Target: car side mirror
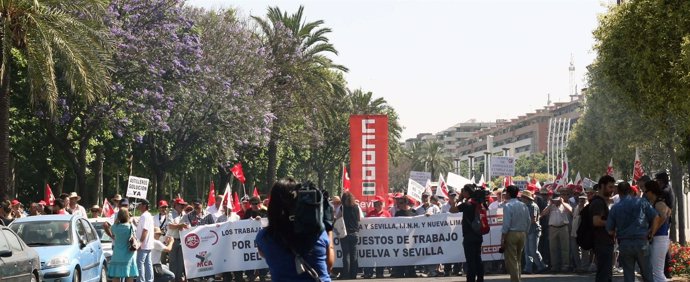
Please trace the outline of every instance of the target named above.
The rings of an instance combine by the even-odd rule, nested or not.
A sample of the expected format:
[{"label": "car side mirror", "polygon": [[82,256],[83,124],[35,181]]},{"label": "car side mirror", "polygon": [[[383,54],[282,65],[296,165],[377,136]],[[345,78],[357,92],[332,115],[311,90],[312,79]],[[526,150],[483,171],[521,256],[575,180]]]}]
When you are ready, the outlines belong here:
[{"label": "car side mirror", "polygon": [[84,249],[82,248],[86,247],[87,243],[86,239],[82,238],[79,239],[80,248]]},{"label": "car side mirror", "polygon": [[12,251],[8,249],[4,250],[0,250],[0,257],[11,257],[12,255]]}]

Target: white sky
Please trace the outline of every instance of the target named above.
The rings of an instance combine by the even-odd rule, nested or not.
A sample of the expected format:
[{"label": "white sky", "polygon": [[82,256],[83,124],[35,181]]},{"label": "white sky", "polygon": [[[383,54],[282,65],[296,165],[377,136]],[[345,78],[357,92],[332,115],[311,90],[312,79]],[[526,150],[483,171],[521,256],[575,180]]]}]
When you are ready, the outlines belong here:
[{"label": "white sky", "polygon": [[361,88],[387,100],[398,112],[404,129],[403,140],[424,132],[435,133],[465,120],[492,121],[499,119],[510,119],[545,106],[549,92],[553,101],[568,101],[570,55],[574,57],[578,88],[584,86],[585,69],[594,59],[592,31],[597,27],[597,16],[606,11],[607,0],[464,0],[460,1],[420,0],[395,1],[389,0],[328,1],[200,0],[188,0],[188,4],[210,8],[236,7],[246,15],[265,16],[267,6],[277,6],[289,13],[294,13],[301,4],[305,6],[306,21],[324,20],[326,26],[334,30],[328,36],[340,54],[334,60],[350,69],[346,77],[351,89]]}]

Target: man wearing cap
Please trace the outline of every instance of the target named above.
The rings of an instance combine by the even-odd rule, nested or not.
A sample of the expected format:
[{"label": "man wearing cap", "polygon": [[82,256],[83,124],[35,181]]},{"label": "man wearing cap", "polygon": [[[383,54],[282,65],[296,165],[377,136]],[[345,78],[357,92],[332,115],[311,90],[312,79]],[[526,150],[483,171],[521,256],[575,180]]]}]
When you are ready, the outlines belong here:
[{"label": "man wearing cap", "polygon": [[137,281],[144,282],[153,282],[153,267],[151,254],[154,244],[154,223],[153,218],[149,211],[149,201],[145,199],[142,199],[137,208],[141,213],[136,230],[136,236],[142,244],[137,251],[137,265],[139,272],[139,276]]},{"label": "man wearing cap", "polygon": [[165,282],[172,281],[175,277],[174,273],[169,270],[168,266],[162,264],[161,259],[163,252],[167,253],[171,252],[173,246],[174,240],[173,238],[166,236],[165,241],[160,240],[163,233],[161,229],[157,227],[154,227],[154,233],[153,248],[151,251],[151,256],[152,262],[154,269],[154,281],[159,282],[157,281]]},{"label": "man wearing cap", "polygon": [[530,191],[526,190],[521,193],[521,199],[528,208],[531,223],[527,234],[524,253],[525,261],[525,265],[522,272],[529,273],[533,273],[533,264],[537,267],[536,273],[541,273],[546,269],[546,265],[543,262],[541,254],[537,249],[539,238],[541,231],[541,227],[539,223],[539,215],[540,213],[539,208],[534,201],[534,194]]},{"label": "man wearing cap", "polygon": [[[458,192],[454,189],[450,189],[448,192],[449,197],[447,202],[441,207],[441,213],[459,213],[458,202]],[[458,275],[462,272],[462,268],[460,267],[460,263],[448,263],[444,265],[444,276]],[[467,196],[469,199],[470,195],[468,192]]]},{"label": "man wearing cap", "polygon": [[[263,218],[267,217],[267,210],[259,208],[261,202],[259,197],[254,196],[249,199],[250,208],[246,210],[243,219],[250,219],[259,220]],[[261,281],[265,281],[265,277],[269,271],[266,269],[258,269],[256,270],[246,270],[245,273],[247,276],[249,281],[253,281],[258,276]]]},{"label": "man wearing cap", "polygon": [[184,264],[181,247],[180,231],[184,229],[189,228],[189,224],[182,222],[186,216],[183,210],[188,204],[181,198],[176,198],[174,201],[173,209],[170,222],[167,226],[167,231],[166,235],[174,239],[172,250],[169,254],[169,267],[175,277],[176,281],[182,281],[184,276]]},{"label": "man wearing cap", "polygon": [[75,192],[71,192],[69,196],[69,208],[71,211],[72,215],[79,215],[85,218],[89,217],[84,207],[77,203],[82,198]]},{"label": "man wearing cap", "polygon": [[159,214],[155,216],[154,217],[154,227],[158,227],[161,231],[163,235],[167,234],[168,225],[170,224],[172,216],[168,209],[168,202],[165,200],[161,200],[158,202],[158,206]]},{"label": "man wearing cap", "polygon": [[564,201],[559,194],[554,194],[549,205],[541,212],[540,216],[549,216],[548,227],[549,225],[549,246],[551,261],[551,272],[568,272],[570,267],[570,257],[569,253],[570,247],[570,237],[568,227],[570,221],[569,218],[572,214],[572,209],[570,205]]},{"label": "man wearing cap", "polygon": [[[392,216],[387,210],[383,208],[384,202],[385,200],[380,196],[376,196],[373,202],[374,208],[367,213],[366,217],[384,217],[388,218]],[[373,277],[374,273],[374,268],[370,267],[366,267],[364,270],[364,274],[363,278],[369,279]],[[375,267],[376,278],[383,278],[384,267]]]}]

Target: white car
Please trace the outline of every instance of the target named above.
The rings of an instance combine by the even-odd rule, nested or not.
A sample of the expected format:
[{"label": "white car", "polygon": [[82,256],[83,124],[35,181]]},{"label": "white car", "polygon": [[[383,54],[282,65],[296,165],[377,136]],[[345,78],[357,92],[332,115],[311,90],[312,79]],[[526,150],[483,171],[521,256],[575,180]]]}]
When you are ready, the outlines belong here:
[{"label": "white car", "polygon": [[91,218],[87,220],[93,225],[94,229],[95,228],[100,239],[106,261],[109,262],[112,255],[112,245],[113,239],[105,233],[105,223],[109,222],[108,218]]}]

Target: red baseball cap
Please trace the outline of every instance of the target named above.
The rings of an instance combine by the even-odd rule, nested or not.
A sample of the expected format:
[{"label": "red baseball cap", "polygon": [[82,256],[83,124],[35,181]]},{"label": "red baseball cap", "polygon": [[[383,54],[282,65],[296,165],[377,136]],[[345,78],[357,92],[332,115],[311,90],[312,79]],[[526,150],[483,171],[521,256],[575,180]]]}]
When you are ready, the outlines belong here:
[{"label": "red baseball cap", "polygon": [[376,196],[373,201],[374,202],[379,202],[383,203],[385,202],[384,198],[380,196]]},{"label": "red baseball cap", "polygon": [[160,200],[158,203],[158,207],[167,207],[169,206],[167,201],[165,200]]},{"label": "red baseball cap", "polygon": [[175,204],[187,205],[187,204],[183,198],[176,198],[174,201]]},{"label": "red baseball cap", "polygon": [[20,203],[17,199],[13,199],[11,202],[12,207],[13,206],[21,204]]},{"label": "red baseball cap", "polygon": [[47,203],[43,200],[42,200],[38,202],[38,204],[43,205],[47,205]]}]

